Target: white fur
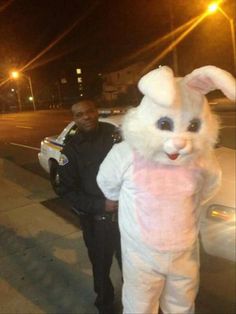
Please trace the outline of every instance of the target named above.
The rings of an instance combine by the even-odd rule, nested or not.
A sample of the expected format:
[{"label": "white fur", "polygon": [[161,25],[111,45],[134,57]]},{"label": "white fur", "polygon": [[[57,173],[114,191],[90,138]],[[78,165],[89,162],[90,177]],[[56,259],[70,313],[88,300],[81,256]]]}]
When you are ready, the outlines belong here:
[{"label": "white fur", "polygon": [[218,68],[214,66],[209,65],[194,70],[194,71],[185,77],[184,80],[187,85],[191,86],[195,89],[200,91],[201,93],[206,94],[214,90],[218,89],[222,91],[226,97],[234,101],[236,100],[236,83],[234,77],[230,73]]},{"label": "white fur", "polygon": [[[200,68],[183,78],[174,78],[172,70],[167,67],[162,67],[147,74],[141,78],[138,85],[144,96],[139,106],[130,110],[125,116],[122,129],[125,140],[141,155],[146,158],[165,164],[181,165],[200,157],[208,156],[213,149],[218,137],[218,129],[219,125],[216,117],[211,111],[204,94],[213,89],[220,88],[231,100],[235,95],[235,79],[227,72],[212,66]],[[173,120],[174,127],[173,131],[160,130],[157,126],[157,121],[162,117],[168,117]],[[190,132],[187,129],[191,120],[196,118],[201,120],[201,129],[197,132]],[[179,154],[177,158],[173,160],[167,155]]]}]

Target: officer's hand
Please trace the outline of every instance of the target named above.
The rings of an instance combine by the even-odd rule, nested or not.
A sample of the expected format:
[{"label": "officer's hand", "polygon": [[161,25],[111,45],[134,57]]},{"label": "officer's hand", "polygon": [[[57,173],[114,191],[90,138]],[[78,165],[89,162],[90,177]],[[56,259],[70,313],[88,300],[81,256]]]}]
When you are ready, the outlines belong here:
[{"label": "officer's hand", "polygon": [[107,199],[105,201],[105,211],[108,212],[116,212],[118,209],[118,201],[114,201]]}]

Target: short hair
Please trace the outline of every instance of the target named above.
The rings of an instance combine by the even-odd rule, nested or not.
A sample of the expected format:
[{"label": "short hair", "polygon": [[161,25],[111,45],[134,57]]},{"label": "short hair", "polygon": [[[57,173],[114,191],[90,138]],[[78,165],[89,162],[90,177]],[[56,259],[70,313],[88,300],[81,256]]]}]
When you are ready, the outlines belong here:
[{"label": "short hair", "polygon": [[95,104],[94,105],[97,109],[97,104],[95,100],[91,98],[83,98],[81,99],[77,102],[71,106],[71,110],[73,113],[73,110],[76,106],[86,102],[89,103]]}]

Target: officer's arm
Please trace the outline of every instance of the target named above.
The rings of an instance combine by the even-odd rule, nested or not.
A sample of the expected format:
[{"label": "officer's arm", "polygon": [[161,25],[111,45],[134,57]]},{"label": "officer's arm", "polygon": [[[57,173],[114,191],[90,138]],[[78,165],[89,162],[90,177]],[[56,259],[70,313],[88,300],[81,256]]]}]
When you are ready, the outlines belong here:
[{"label": "officer's arm", "polygon": [[105,203],[105,199],[101,197],[92,196],[85,193],[80,185],[79,178],[79,174],[75,154],[72,150],[68,149],[64,149],[61,155],[61,159],[59,167],[59,176],[60,180],[59,187],[59,195],[68,202],[73,209],[78,212],[84,212],[94,214],[100,214],[104,212]]}]

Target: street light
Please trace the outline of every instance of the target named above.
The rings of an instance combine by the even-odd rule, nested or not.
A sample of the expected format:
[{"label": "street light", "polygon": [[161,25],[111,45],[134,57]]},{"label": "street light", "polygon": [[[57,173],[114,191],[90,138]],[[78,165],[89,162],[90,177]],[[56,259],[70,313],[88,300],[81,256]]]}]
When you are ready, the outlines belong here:
[{"label": "street light", "polygon": [[19,76],[19,72],[15,71],[12,71],[11,74],[12,78],[17,79]]},{"label": "street light", "polygon": [[218,3],[214,3],[216,2],[209,4],[208,8],[208,12],[211,14],[217,11],[218,7]]},{"label": "street light", "polygon": [[229,17],[225,11],[220,7],[219,2],[218,0],[218,2],[214,2],[210,4],[209,5],[207,11],[208,9],[209,14],[212,14],[218,11],[226,18],[230,25],[231,37],[233,50],[233,54],[234,66],[235,74],[236,72],[236,50],[235,33],[235,27],[233,18]]},{"label": "street light", "polygon": [[28,80],[30,89],[32,102],[34,111],[36,111],[36,110],[35,100],[33,92],[32,83],[30,76],[27,75],[22,73],[23,72],[19,73],[18,71],[13,71],[11,72],[11,76],[13,79],[17,79],[21,76],[25,77]]}]

